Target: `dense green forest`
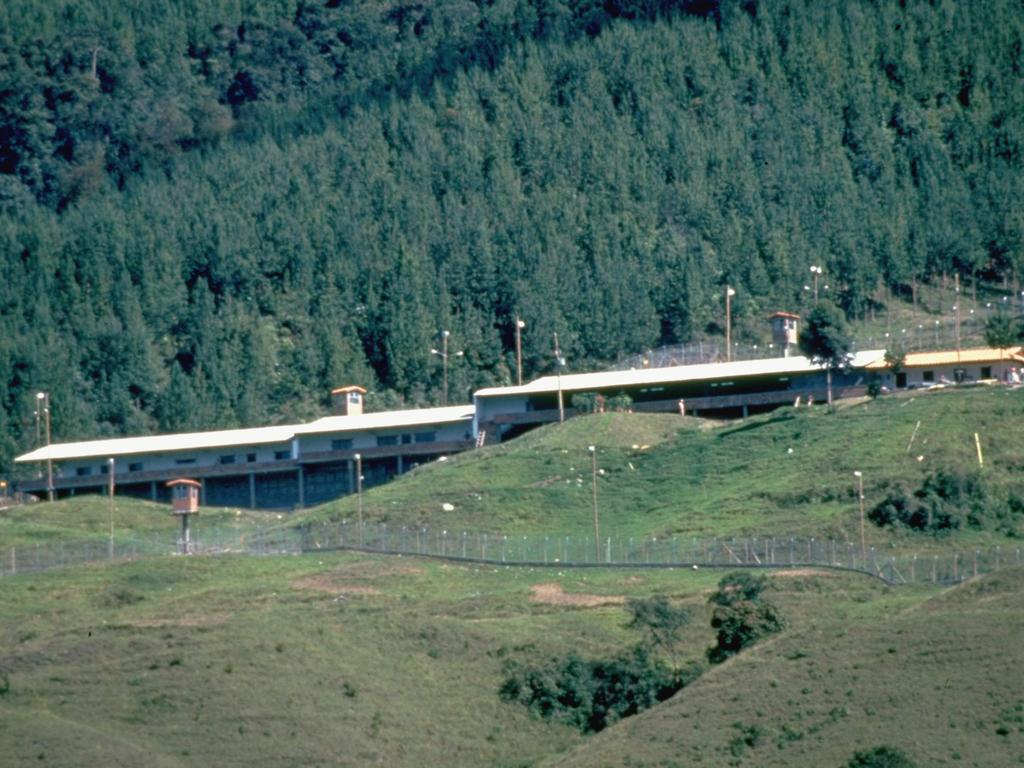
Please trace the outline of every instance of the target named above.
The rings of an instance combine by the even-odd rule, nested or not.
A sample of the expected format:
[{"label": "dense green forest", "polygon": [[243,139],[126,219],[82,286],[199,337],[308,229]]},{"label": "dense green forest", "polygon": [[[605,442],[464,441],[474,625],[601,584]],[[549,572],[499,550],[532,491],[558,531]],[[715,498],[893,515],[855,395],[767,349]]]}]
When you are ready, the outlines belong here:
[{"label": "dense green forest", "polygon": [[869,309],[881,284],[896,290],[951,270],[985,279],[1019,278],[1024,268],[1024,7],[1019,0],[904,2],[881,0],[458,0],[411,2],[340,0],[146,0],[136,3],[7,0],[0,9],[0,371],[8,383],[0,412],[0,466],[35,442],[35,391],[51,391],[55,439],[287,421],[323,413],[329,387],[354,382],[370,387],[376,407],[438,402],[442,362],[430,353],[442,328],[451,330],[451,399],[465,399],[473,388],[514,378],[514,322],[522,315],[526,375],[552,369],[552,332],[575,370],[651,346],[721,333],[721,293],[730,282],[739,325],[760,326],[769,310],[800,308],[809,264],[823,264],[843,309],[853,317]]}]

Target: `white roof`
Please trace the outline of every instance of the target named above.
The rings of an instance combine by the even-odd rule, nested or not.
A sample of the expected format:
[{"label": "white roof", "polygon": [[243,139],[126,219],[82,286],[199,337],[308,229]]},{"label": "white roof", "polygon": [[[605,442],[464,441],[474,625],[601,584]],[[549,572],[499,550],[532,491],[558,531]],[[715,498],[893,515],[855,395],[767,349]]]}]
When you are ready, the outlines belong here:
[{"label": "white roof", "polygon": [[300,435],[362,430],[408,427],[471,420],[473,416],[473,405],[382,412],[350,416],[331,416],[306,424],[121,438],[54,444],[17,457],[15,462],[28,462],[136,455],[188,451],[237,446],[251,446],[286,443]]},{"label": "white roof", "polygon": [[[490,397],[538,394],[559,391],[584,391],[620,387],[679,383],[704,380],[764,375],[779,375],[808,373],[821,370],[820,366],[814,364],[807,357],[783,357],[766,359],[639,369],[632,370],[546,376],[521,386],[497,387],[482,389],[475,393],[475,397]],[[850,365],[854,368],[862,368],[884,356],[884,350],[856,352]]]},{"label": "white roof", "polygon": [[268,427],[121,438],[55,444],[43,447],[15,458],[16,462],[42,461],[47,459],[60,460],[95,457],[113,457],[129,455],[161,453],[246,445],[285,443],[291,440],[297,427],[293,425]]},{"label": "white roof", "polygon": [[474,406],[466,405],[381,412],[348,416],[328,416],[295,429],[295,435],[304,435],[350,431],[419,426],[472,420],[474,413]]}]

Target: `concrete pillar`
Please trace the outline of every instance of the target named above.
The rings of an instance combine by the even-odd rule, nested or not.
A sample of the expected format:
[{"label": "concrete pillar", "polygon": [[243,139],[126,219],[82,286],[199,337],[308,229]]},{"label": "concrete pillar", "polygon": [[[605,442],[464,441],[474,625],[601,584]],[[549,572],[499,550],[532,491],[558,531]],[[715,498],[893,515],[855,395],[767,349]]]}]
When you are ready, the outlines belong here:
[{"label": "concrete pillar", "polygon": [[206,482],[205,478],[200,478],[200,506],[206,506]]},{"label": "concrete pillar", "polygon": [[250,509],[256,509],[256,486],[255,473],[248,473],[249,495],[249,505]]},{"label": "concrete pillar", "polygon": [[404,473],[404,461],[403,456],[399,455],[396,457],[397,465],[397,475],[400,475]]},{"label": "concrete pillar", "polygon": [[304,508],[304,468],[300,465],[297,469],[298,500],[298,509]]},{"label": "concrete pillar", "polygon": [[151,501],[156,502],[158,499],[158,490],[156,481],[151,481],[150,486],[150,491]]},{"label": "concrete pillar", "polygon": [[743,418],[749,417],[748,416],[748,406],[743,404],[742,409],[742,414]]},{"label": "concrete pillar", "polygon": [[350,494],[354,493],[356,489],[355,468],[355,464],[354,460],[350,459],[347,461],[348,473],[348,482],[347,493]]}]

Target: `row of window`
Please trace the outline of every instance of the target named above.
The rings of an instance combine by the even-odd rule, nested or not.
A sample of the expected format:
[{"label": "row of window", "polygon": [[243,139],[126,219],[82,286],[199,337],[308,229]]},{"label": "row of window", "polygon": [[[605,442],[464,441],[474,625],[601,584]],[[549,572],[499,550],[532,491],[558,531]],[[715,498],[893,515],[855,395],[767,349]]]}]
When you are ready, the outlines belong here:
[{"label": "row of window", "polygon": [[[415,443],[431,443],[436,442],[436,432],[431,431],[418,433],[395,435],[380,435],[376,437],[376,446],[396,446],[400,444],[405,445]],[[336,451],[353,449],[353,439],[333,439],[331,443],[331,449]],[[234,454],[226,454],[218,457],[218,463],[222,465],[231,465],[239,462],[241,457]],[[279,461],[292,459],[291,451],[286,449],[274,451],[274,460]],[[175,464],[179,466],[195,465],[198,460],[194,457],[183,457],[175,459]],[[88,476],[93,474],[93,466],[85,466],[76,468],[76,475],[81,476]],[[128,465],[128,472],[140,472],[144,470],[144,462],[133,462]],[[245,463],[256,463],[258,454],[248,452],[245,456]],[[107,474],[109,470],[108,464],[104,464],[99,467],[100,474]]]},{"label": "row of window", "polygon": [[[380,435],[376,436],[376,446],[396,446],[400,444],[405,445],[415,443],[432,443],[437,441],[436,432],[431,431],[418,433],[395,435]],[[336,451],[343,450],[350,450],[354,447],[352,439],[333,439],[331,442],[331,449]]]}]

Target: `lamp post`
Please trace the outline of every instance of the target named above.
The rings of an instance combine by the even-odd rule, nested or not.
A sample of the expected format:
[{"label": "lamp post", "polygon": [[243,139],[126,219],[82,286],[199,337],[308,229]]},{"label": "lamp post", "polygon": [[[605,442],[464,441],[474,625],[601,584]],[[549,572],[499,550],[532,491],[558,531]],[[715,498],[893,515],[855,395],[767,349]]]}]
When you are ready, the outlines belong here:
[{"label": "lamp post", "polygon": [[45,419],[45,431],[47,451],[47,495],[49,502],[54,500],[53,476],[52,469],[52,459],[50,454],[51,434],[51,427],[50,404],[48,393],[42,392],[37,392],[37,412],[41,412]]},{"label": "lamp post", "polygon": [[516,349],[517,377],[517,382],[518,386],[522,386],[523,381],[522,376],[522,346],[521,333],[526,324],[517,314],[515,321]]},{"label": "lamp post", "polygon": [[735,290],[726,284],[726,343],[726,358],[727,362],[731,361],[732,352],[731,339],[731,297],[735,295]]},{"label": "lamp post", "polygon": [[554,341],[554,350],[556,366],[557,392],[557,398],[560,424],[564,422],[564,403],[561,382],[561,371],[565,364],[565,359],[561,354],[557,332],[553,333]]},{"label": "lamp post", "polygon": [[813,295],[815,304],[817,304],[819,299],[818,288],[818,284],[819,276],[823,274],[823,268],[818,265],[810,265],[810,270],[813,275]]},{"label": "lamp post", "polygon": [[860,528],[861,548],[862,564],[866,566],[866,545],[865,526],[864,503],[863,480],[863,473],[858,470],[853,473],[858,479],[859,515]]},{"label": "lamp post", "polygon": [[592,459],[592,501],[595,541],[595,557],[598,563],[601,559],[601,554],[599,524],[599,517],[597,493],[597,471],[596,448],[593,444],[587,447]]},{"label": "lamp post", "polygon": [[362,484],[363,480],[362,469],[362,461],[360,453],[356,453],[354,457],[356,464],[356,478],[357,500],[357,514],[360,546],[362,546],[364,538],[363,531],[363,515],[362,492]]},{"label": "lamp post", "polygon": [[[442,350],[430,349],[431,353],[441,357],[443,366],[443,388],[442,405],[447,407],[448,393],[448,360],[449,356],[448,349],[448,339],[450,335],[450,331],[446,330],[441,330],[442,346]],[[464,352],[460,350],[452,354],[457,357],[463,356]]]},{"label": "lamp post", "polygon": [[115,476],[115,459],[112,457],[108,459],[108,482],[109,480],[108,493],[109,525],[109,559],[114,560],[114,520]]}]

